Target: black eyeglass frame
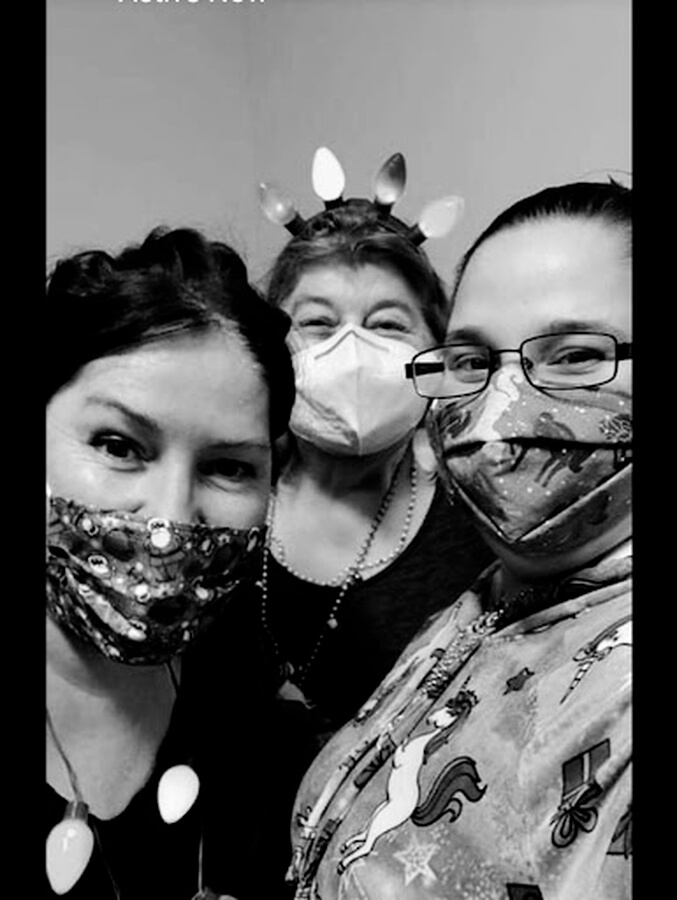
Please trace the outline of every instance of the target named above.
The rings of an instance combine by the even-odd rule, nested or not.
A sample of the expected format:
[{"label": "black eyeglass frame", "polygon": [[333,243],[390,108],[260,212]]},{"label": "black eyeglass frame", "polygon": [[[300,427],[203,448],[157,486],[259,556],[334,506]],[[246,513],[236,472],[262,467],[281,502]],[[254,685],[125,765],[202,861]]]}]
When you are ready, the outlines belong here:
[{"label": "black eyeglass frame", "polygon": [[[500,366],[500,356],[507,352],[519,354],[521,368],[528,382],[536,389],[542,392],[578,390],[595,388],[614,380],[618,373],[618,363],[632,358],[632,342],[621,342],[613,335],[605,332],[569,331],[548,333],[534,336],[523,341],[518,348],[503,348],[495,350],[484,344],[471,341],[457,341],[440,344],[420,351],[413,356],[410,362],[405,364],[405,378],[413,381],[414,389],[418,395],[426,399],[446,399],[471,396],[481,393],[486,389],[493,375]],[[527,363],[523,354],[523,347],[536,340],[579,334],[589,336],[599,336],[612,339],[615,348],[613,372],[608,378],[590,384],[580,385],[546,386],[534,383],[529,374]],[[416,361],[420,356],[456,346],[478,346],[488,351],[489,366],[484,384],[478,389],[461,393],[438,395],[422,394],[418,388],[415,373]],[[443,362],[422,363],[433,368],[423,374],[429,374],[436,371],[440,371],[439,366],[445,367]]]}]

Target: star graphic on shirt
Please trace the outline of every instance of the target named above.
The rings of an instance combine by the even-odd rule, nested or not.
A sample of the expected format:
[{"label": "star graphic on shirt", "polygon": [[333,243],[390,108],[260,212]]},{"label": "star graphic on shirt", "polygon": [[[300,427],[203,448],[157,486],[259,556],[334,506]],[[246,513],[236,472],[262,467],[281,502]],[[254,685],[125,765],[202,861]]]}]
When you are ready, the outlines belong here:
[{"label": "star graphic on shirt", "polygon": [[403,850],[393,854],[394,858],[403,863],[405,869],[404,874],[405,886],[409,885],[420,874],[426,882],[437,880],[435,873],[429,866],[429,861],[438,849],[438,845],[433,843],[421,845],[413,835],[409,846]]}]

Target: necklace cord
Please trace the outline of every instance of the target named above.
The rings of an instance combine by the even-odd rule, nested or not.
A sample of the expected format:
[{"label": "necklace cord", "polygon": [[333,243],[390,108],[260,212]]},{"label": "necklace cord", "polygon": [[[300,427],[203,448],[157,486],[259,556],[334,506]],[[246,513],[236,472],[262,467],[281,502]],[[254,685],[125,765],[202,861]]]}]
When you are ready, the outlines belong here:
[{"label": "necklace cord", "polygon": [[[295,675],[294,681],[299,688],[303,686],[314,663],[328,631],[336,628],[338,624],[336,616],[345,596],[362,569],[379,527],[385,517],[393,497],[404,458],[403,456],[398,462],[390,482],[355,561],[346,570],[342,581],[339,586],[331,582],[323,586],[337,586],[339,590],[316,642],[306,662],[296,670],[287,662],[283,660],[280,646],[273,633],[268,622],[268,581],[275,503],[275,493],[271,497],[266,523],[267,529],[263,550],[262,577],[259,586],[261,590],[261,618],[263,627],[273,646],[284,677],[288,680],[291,674]],[[400,539],[395,555],[401,551],[409,531],[415,498],[415,463],[412,461],[412,497],[405,522],[406,531]],[[297,573],[290,570],[295,577],[299,577]],[[387,557],[380,562],[389,561]]]},{"label": "necklace cord", "polygon": [[176,699],[178,698],[179,690],[179,685],[176,673],[175,674],[174,667],[169,659],[166,663],[166,667],[169,673],[171,682],[174,690],[175,698]]},{"label": "necklace cord", "polygon": [[[197,880],[198,890],[196,898],[202,897],[204,893],[203,870],[203,855],[204,833],[204,827],[202,823],[200,830],[200,836],[198,848],[198,876]],[[170,676],[170,680],[175,693],[175,699],[178,699],[179,691],[179,684],[177,676],[173,666],[171,660],[167,660],[166,667]]]},{"label": "necklace cord", "polygon": [[[75,770],[71,764],[57,735],[48,708],[46,714],[47,725],[54,744],[63,762],[69,779],[76,803],[83,804],[88,811],[89,808],[84,799]],[[93,821],[87,821],[93,833],[99,853],[115,894],[116,900],[120,900],[120,892],[103,850],[101,839],[98,829]],[[198,853],[198,897],[202,896],[204,891],[203,884],[203,848],[204,834],[201,829]],[[179,683],[172,664],[168,660],[166,667],[169,673],[172,686],[177,698],[179,691]]]},{"label": "necklace cord", "polygon": [[57,735],[48,708],[46,711],[46,721],[54,744],[64,764],[71,786],[74,796],[75,802],[85,804],[86,806],[76,773],[69,760]]},{"label": "necklace cord", "polygon": [[120,892],[107,861],[105,854],[104,855],[101,839],[97,827],[95,827],[94,823],[91,823],[92,830],[94,834],[99,853],[110,880],[116,896],[116,900],[120,900]]},{"label": "necklace cord", "polygon": [[[57,735],[48,708],[46,714],[46,720],[54,744],[64,764],[69,779],[76,803],[82,804],[88,812],[89,808],[84,799],[75,770],[71,764]],[[99,853],[117,900],[120,900],[120,891],[111,871],[104,853],[98,829],[94,821],[88,819],[87,824],[94,836]]]}]

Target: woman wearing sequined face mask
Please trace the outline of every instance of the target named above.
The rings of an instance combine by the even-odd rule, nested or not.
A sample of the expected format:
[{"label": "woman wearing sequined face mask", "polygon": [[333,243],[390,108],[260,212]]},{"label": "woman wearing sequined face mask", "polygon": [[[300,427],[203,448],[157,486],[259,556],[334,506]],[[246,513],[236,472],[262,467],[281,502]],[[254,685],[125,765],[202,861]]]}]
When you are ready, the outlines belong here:
[{"label": "woman wearing sequined face mask", "polygon": [[[355,712],[381,680],[408,641],[430,614],[449,604],[491,558],[462,511],[452,509],[434,477],[434,462],[421,427],[429,401],[416,395],[404,377],[404,366],[413,353],[444,335],[448,304],[440,281],[420,245],[425,233],[393,217],[389,209],[404,186],[404,160],[398,153],[385,163],[376,179],[376,200],[325,200],[327,209],[301,225],[295,220],[295,234],[273,264],[266,295],[271,303],[287,311],[292,321],[289,343],[293,352],[297,394],[290,422],[292,441],[271,505],[262,579],[262,625],[280,665],[283,698],[311,706],[317,745]],[[324,147],[316,153],[313,176],[316,191],[322,196],[322,165],[339,168],[338,160]],[[442,557],[434,549],[442,538],[448,549]]]},{"label": "woman wearing sequined face mask", "polygon": [[[182,709],[182,655],[214,621],[224,622],[235,586],[256,574],[271,478],[272,443],[285,430],[294,394],[291,360],[285,342],[289,319],[266,305],[248,283],[244,265],[234,251],[189,229],[152,232],[144,243],[113,256],[94,250],[58,262],[48,282],[47,317],[51,345],[47,414],[47,743],[48,817],[47,872],[52,892],[81,898],[200,897],[231,896],[232,880],[222,848],[228,834],[225,824],[217,842],[205,827],[211,780],[200,767],[199,739],[207,723],[189,723],[190,709]],[[235,687],[221,684],[223,704]],[[222,822],[236,817],[221,807]]]},{"label": "woman wearing sequined face mask", "polygon": [[419,395],[432,401],[427,427],[446,488],[463,504],[499,558],[459,600],[416,638],[356,718],[327,745],[309,771],[297,799],[290,878],[298,896],[368,900],[495,896],[513,900],[617,900],[630,897],[631,813],[631,702],[630,503],[632,399],[631,244],[631,190],[613,183],[582,183],[550,188],[516,203],[489,226],[464,257],[457,279],[450,328],[443,343],[415,354],[407,369]]}]

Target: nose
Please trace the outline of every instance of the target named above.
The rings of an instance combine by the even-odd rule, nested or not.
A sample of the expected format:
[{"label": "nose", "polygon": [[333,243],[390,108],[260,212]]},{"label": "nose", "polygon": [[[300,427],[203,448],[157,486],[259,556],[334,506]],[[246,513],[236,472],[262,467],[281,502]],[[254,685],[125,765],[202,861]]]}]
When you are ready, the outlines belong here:
[{"label": "nose", "polygon": [[[522,359],[521,353],[519,349],[502,349],[493,351],[492,358],[491,373],[489,379],[488,385],[496,385],[499,379],[504,381],[504,376],[509,373],[512,377],[517,376],[524,377],[524,365]],[[508,359],[505,359],[506,353],[510,355]]]},{"label": "nose", "polygon": [[158,467],[156,471],[149,473],[140,489],[140,511],[144,516],[161,518],[183,523],[193,523],[206,521],[197,496],[197,485],[189,466],[176,463],[170,466]]},{"label": "nose", "polygon": [[[506,348],[493,351],[494,366],[495,370],[505,367],[506,365],[519,366],[521,367],[521,352],[519,348],[512,349],[510,348]],[[513,358],[506,361],[503,359],[507,354],[510,354]]]}]

